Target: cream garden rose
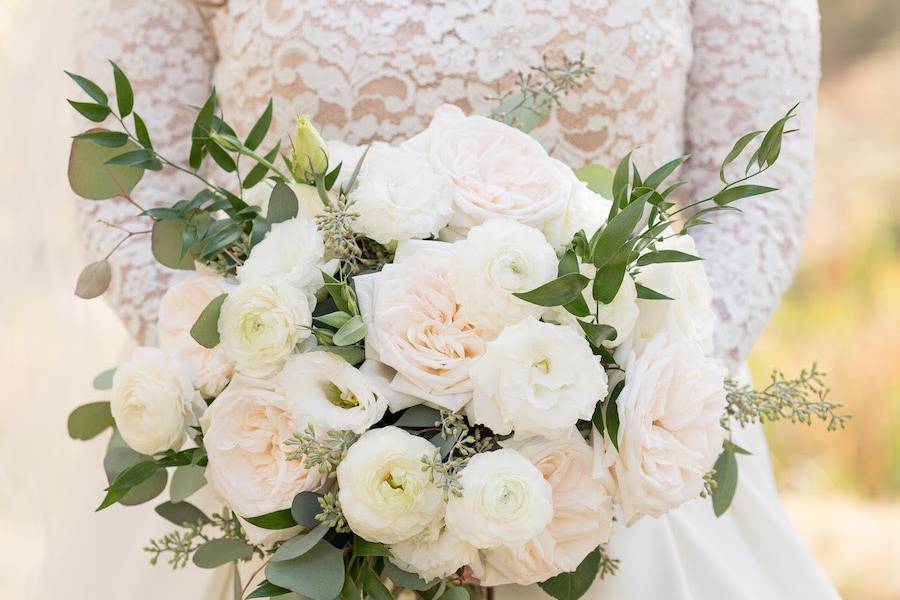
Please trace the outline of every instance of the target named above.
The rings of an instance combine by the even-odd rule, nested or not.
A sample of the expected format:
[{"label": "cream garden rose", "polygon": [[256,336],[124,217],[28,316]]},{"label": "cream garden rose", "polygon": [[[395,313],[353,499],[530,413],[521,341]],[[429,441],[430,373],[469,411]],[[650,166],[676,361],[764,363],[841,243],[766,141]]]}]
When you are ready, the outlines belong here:
[{"label": "cream garden rose", "polygon": [[340,503],[347,522],[353,531],[369,541],[394,544],[409,540],[430,526],[443,515],[444,505],[442,492],[422,468],[422,458],[434,455],[435,447],[425,439],[411,435],[396,427],[391,426],[367,431],[351,447],[337,469]]},{"label": "cream garden rose", "polygon": [[407,572],[415,573],[425,581],[448,577],[462,567],[477,562],[477,549],[447,530],[442,523],[428,529],[410,540],[391,546],[391,562]]},{"label": "cream garden rose", "polygon": [[203,404],[193,387],[191,369],[183,362],[155,348],[144,347],[136,349],[130,360],[118,367],[114,375],[110,400],[110,408],[118,430],[125,442],[133,449],[143,454],[151,455],[180,447],[186,436],[188,426],[195,422],[193,410],[196,402]]},{"label": "cream garden rose", "polygon": [[300,216],[273,225],[264,239],[254,246],[247,260],[237,268],[237,278],[242,283],[269,283],[277,280],[285,282],[311,296],[324,284],[321,271],[324,265],[324,245],[323,238],[312,219],[304,216]]},{"label": "cream garden rose", "polygon": [[422,402],[454,411],[461,409],[472,397],[470,370],[484,352],[492,333],[469,322],[462,313],[461,306],[449,283],[450,274],[453,269],[451,244],[433,241],[407,241],[398,245],[393,264],[386,265],[380,272],[356,277],[355,282],[360,311],[367,328],[366,349],[368,360],[363,369],[388,399],[392,410],[397,411]]},{"label": "cream garden rose", "polygon": [[605,397],[607,390],[607,376],[584,337],[567,327],[541,322],[529,317],[515,325],[505,328],[497,338],[489,344],[486,353],[472,371],[474,390],[473,400],[466,408],[471,422],[487,425],[494,433],[502,435],[513,433],[521,437],[536,435],[556,439],[567,437],[579,419],[590,419],[597,402]]},{"label": "cream garden rose", "polygon": [[619,501],[629,525],[644,515],[659,516],[698,496],[703,488],[703,477],[713,465],[721,449],[724,435],[720,421],[725,405],[724,379],[726,371],[719,361],[706,357],[697,341],[684,338],[674,326],[650,340],[639,355],[631,351],[615,355],[626,373],[626,382],[617,400],[619,419],[619,452],[610,459],[603,454],[616,452],[610,445],[594,444],[598,463],[612,464],[619,491]]},{"label": "cream garden rose", "polygon": [[224,392],[211,404],[201,419],[208,464],[205,474],[207,481],[229,506],[242,516],[257,516],[290,507],[295,495],[303,491],[317,491],[327,482],[317,469],[307,469],[301,460],[292,460],[287,457],[297,448],[286,445],[286,441],[296,432],[305,429],[306,419],[297,402],[286,398],[273,383],[240,375],[236,375]]},{"label": "cream garden rose", "polygon": [[274,375],[299,343],[310,336],[311,312],[305,295],[289,283],[282,281],[242,283],[229,293],[222,306],[218,324],[222,345],[229,358],[235,362],[237,370],[248,376],[264,378]]},{"label": "cream garden rose", "polygon": [[194,387],[207,397],[214,397],[224,389],[234,372],[234,363],[228,357],[221,345],[209,349],[202,346],[193,339],[190,332],[198,317],[211,301],[229,290],[231,286],[221,276],[197,274],[189,277],[177,283],[168,290],[160,302],[157,329],[161,349],[171,354],[176,354],[189,363]]},{"label": "cream garden rose", "polygon": [[539,470],[526,458],[514,450],[508,448],[473,455],[460,475],[461,497],[451,494],[446,509],[446,526],[450,532],[479,549],[487,549],[502,546],[516,546],[526,543],[546,527],[553,517],[552,489]]},{"label": "cream garden rose", "polygon": [[480,561],[473,563],[474,575],[480,580],[482,585],[491,586],[510,583],[529,585],[546,580],[561,573],[574,571],[591,551],[609,540],[613,524],[612,479],[598,480],[591,477],[593,455],[591,449],[581,436],[574,435],[559,441],[535,439],[516,446],[517,450],[537,467],[552,489],[553,518],[541,532],[521,546],[502,546],[482,552]]},{"label": "cream garden rose", "polygon": [[452,214],[452,190],[449,178],[434,172],[426,159],[422,156],[382,142],[375,142],[369,148],[354,187],[350,192],[349,199],[357,216],[353,223],[354,230],[386,246],[392,247],[399,241],[436,237],[442,228],[448,224]]},{"label": "cream garden rose", "polygon": [[504,326],[516,323],[528,316],[538,317],[544,309],[514,296],[513,294],[532,290],[556,277],[558,262],[555,252],[538,230],[507,219],[494,219],[472,229],[467,238],[454,244],[453,267],[449,274],[448,280],[466,318],[474,324],[485,329],[497,331]]},{"label": "cream garden rose", "polygon": [[316,428],[317,433],[323,433],[329,430],[348,430],[361,434],[382,418],[387,408],[387,402],[373,392],[362,373],[342,358],[329,352],[315,351],[289,357],[283,368],[273,380],[281,389],[286,396],[306,417]]},{"label": "cream garden rose", "polygon": [[563,213],[557,218],[541,225],[541,229],[549,243],[559,252],[569,245],[578,231],[584,231],[588,239],[606,222],[611,205],[610,201],[590,190],[585,183],[578,181],[572,172],[572,191]]}]

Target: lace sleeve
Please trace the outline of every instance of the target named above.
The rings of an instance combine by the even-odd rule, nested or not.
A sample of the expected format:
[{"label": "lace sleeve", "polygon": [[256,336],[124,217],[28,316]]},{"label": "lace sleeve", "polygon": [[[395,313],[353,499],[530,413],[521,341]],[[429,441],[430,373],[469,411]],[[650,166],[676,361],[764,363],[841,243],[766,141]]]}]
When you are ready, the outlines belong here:
[{"label": "lace sleeve", "polygon": [[799,256],[812,189],[813,161],[813,133],[816,91],[819,78],[819,18],[816,0],[744,0],[735,3],[718,0],[693,0],[693,64],[689,75],[686,114],[687,152],[693,155],[685,177],[695,185],[694,193],[707,195],[718,188],[718,165],[738,137],[754,129],[765,129],[797,102],[801,102],[796,122],[799,132],[787,136],[781,157],[760,183],[780,188],[777,193],[741,201],[742,213],[729,212],[716,215],[714,224],[694,229],[698,250],[704,261],[714,292],[714,306],[718,319],[714,341],[717,355],[734,368],[745,359],[790,282]]},{"label": "lace sleeve", "polygon": [[[173,160],[186,158],[193,112],[188,106],[201,104],[208,93],[215,59],[214,45],[204,14],[189,0],[93,0],[80,5],[77,16],[76,69],[111,90],[113,86],[109,60],[115,61],[128,75],[135,89],[136,109],[147,123],[156,149]],[[159,265],[152,256],[148,236],[139,236],[126,241],[112,257],[113,281],[106,298],[137,340],[145,344],[154,342],[156,317],[159,298],[178,274]],[[105,222],[134,231],[148,229],[148,219],[136,217],[137,209],[122,199],[94,202],[77,198],[79,221],[91,261],[104,256],[124,237],[122,231],[100,222]],[[179,199],[196,186],[185,175],[166,170],[156,173],[148,171],[134,194],[134,200],[146,208]]]}]

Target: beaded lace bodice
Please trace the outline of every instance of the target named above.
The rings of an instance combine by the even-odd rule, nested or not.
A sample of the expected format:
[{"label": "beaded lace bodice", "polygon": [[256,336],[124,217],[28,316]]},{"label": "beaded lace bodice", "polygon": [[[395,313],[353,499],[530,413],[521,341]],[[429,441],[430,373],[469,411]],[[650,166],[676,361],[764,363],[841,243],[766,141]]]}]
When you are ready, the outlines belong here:
[{"label": "beaded lace bodice", "polygon": [[[813,113],[818,76],[819,27],[816,0],[231,0],[219,8],[202,7],[186,0],[91,0],[80,7],[78,66],[86,75],[108,81],[107,59],[118,61],[137,87],[137,108],[150,126],[157,148],[172,157],[185,158],[193,109],[215,84],[226,117],[245,133],[271,97],[275,99],[274,131],[289,134],[296,114],[309,112],[326,137],[360,144],[376,138],[398,141],[425,128],[436,106],[449,101],[475,113],[486,113],[490,105],[484,97],[511,84],[515,73],[540,62],[541,56],[583,55],[597,71],[588,84],[569,95],[534,134],[552,154],[574,167],[590,162],[614,164],[633,147],[642,172],[684,152],[694,155],[682,175],[693,182],[695,194],[717,186],[718,164],[739,134],[768,125],[800,100],[799,133],[792,135],[768,183],[782,189],[775,195],[743,201],[744,212],[718,215],[714,226],[696,228],[696,240],[715,292],[717,353],[733,365],[743,360],[789,283],[798,257],[811,190]],[[114,257],[114,285],[107,297],[140,341],[152,340],[158,300],[177,274],[155,264],[145,240],[131,240]],[[119,239],[122,233],[97,223],[99,219],[142,230],[127,202],[79,202],[90,253],[103,256]],[[138,189],[138,200],[147,205],[178,199],[194,189],[191,180],[164,171],[149,174]]]}]

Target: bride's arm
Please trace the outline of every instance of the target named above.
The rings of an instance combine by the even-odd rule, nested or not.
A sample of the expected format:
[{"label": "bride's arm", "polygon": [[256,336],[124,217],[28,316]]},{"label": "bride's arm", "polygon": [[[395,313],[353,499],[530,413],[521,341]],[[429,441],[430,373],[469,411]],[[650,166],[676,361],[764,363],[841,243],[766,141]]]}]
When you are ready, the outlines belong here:
[{"label": "bride's arm", "polygon": [[[185,162],[194,112],[188,105],[200,105],[209,92],[215,56],[214,43],[201,10],[188,0],[92,0],[81,4],[78,10],[75,70],[93,79],[111,92],[112,78],[109,60],[115,61],[129,77],[135,89],[136,110],[148,125],[156,151],[177,162]],[[162,267],[152,258],[148,236],[139,236],[128,241],[112,256],[113,280],[106,297],[132,334],[142,343],[154,342],[158,300],[178,273]],[[76,199],[79,217],[90,261],[105,256],[123,236],[122,232],[99,221],[104,221],[135,231],[148,229],[149,219],[136,217],[137,210],[121,198],[98,202]],[[134,200],[146,208],[179,200],[197,187],[189,180],[168,169],[160,172],[147,171],[133,195]]]},{"label": "bride's arm", "polygon": [[718,180],[719,163],[739,136],[750,131],[766,128],[799,101],[798,118],[791,123],[801,130],[786,137],[783,151],[775,166],[757,182],[780,188],[779,192],[739,202],[742,213],[724,212],[715,215],[715,223],[692,230],[714,290],[714,306],[718,319],[715,335],[715,352],[733,368],[743,362],[792,279],[801,248],[807,212],[812,197],[814,111],[819,73],[819,15],[816,0],[743,0],[735,2],[716,0],[694,0],[693,65],[690,73],[686,117],[687,152],[693,154],[684,177],[694,183],[694,196],[714,191],[723,184]]}]

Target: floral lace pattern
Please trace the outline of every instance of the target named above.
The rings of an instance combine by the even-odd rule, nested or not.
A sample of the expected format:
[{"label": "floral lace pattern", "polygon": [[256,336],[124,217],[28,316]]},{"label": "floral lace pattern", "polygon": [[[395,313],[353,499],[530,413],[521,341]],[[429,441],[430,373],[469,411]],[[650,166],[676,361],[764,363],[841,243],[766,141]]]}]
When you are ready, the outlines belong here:
[{"label": "floral lace pattern", "polygon": [[[136,83],[141,110],[162,150],[176,157],[184,156],[192,113],[184,104],[198,104],[214,83],[226,116],[240,130],[247,131],[271,95],[275,100],[274,131],[290,132],[297,113],[310,113],[326,137],[361,144],[377,138],[396,142],[424,129],[436,107],[448,101],[474,113],[486,113],[491,104],[484,97],[509,86],[515,73],[541,61],[541,56],[584,56],[598,70],[588,85],[569,95],[534,134],[553,155],[575,167],[588,162],[611,164],[636,147],[636,162],[643,170],[686,151],[697,150],[687,174],[701,192],[714,186],[717,163],[737,136],[774,120],[797,100],[801,101],[801,132],[791,136],[773,182],[784,190],[757,203],[746,202],[744,214],[723,216],[721,225],[697,230],[697,242],[715,288],[720,319],[716,342],[719,355],[736,364],[746,355],[789,282],[798,253],[810,190],[812,113],[818,73],[818,15],[815,0],[480,0],[431,1],[427,0],[231,0],[221,9],[202,9],[187,0],[93,0],[82,9],[80,62],[85,73],[102,77],[106,57],[118,61]],[[146,244],[135,241],[115,256],[115,285],[109,299],[142,342],[151,337],[158,299],[174,275],[155,265]],[[115,202],[81,203],[92,253],[105,254],[121,233],[92,223],[99,218],[118,223],[131,222],[132,206]],[[189,193],[191,183],[165,173],[148,175],[139,201],[149,204]]]}]

